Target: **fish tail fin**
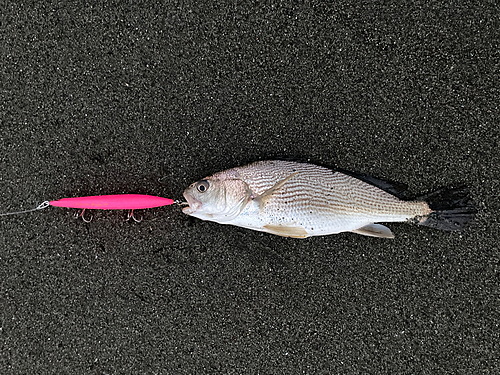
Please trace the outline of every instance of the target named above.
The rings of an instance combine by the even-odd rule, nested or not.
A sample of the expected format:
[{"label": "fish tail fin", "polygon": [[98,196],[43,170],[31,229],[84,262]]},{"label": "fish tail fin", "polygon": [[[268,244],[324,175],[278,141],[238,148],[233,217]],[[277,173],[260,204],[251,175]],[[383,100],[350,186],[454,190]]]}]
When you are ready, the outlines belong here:
[{"label": "fish tail fin", "polygon": [[460,231],[467,227],[474,217],[477,212],[469,193],[469,189],[465,186],[461,186],[456,188],[444,188],[431,193],[425,196],[419,197],[418,200],[426,201],[433,212],[418,224],[447,231]]}]

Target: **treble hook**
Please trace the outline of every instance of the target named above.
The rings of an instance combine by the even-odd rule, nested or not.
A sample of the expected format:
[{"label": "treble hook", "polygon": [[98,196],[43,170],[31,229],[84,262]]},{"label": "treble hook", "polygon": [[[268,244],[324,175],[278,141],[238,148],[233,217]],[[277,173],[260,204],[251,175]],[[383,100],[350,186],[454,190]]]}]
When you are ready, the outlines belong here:
[{"label": "treble hook", "polygon": [[131,210],[130,211],[127,216],[127,220],[125,221],[130,221],[128,220],[132,219],[136,222],[138,223],[142,221],[143,220],[142,216],[140,219],[138,219],[135,217],[133,211],[134,211],[133,209]]},{"label": "treble hook", "polygon": [[93,217],[93,215],[91,215],[90,219],[87,220],[84,216],[85,210],[86,209],[81,209],[83,210],[79,213],[75,213],[75,218],[77,218],[81,217],[84,222],[86,223],[90,223],[92,221]]}]

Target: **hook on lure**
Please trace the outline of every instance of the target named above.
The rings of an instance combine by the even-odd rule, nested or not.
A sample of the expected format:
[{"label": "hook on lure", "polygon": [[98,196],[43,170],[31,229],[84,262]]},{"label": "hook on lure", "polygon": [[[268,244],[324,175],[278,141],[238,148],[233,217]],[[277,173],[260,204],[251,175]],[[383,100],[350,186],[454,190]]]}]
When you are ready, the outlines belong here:
[{"label": "hook on lure", "polygon": [[83,210],[74,216],[81,217],[84,222],[89,223],[93,216],[91,215],[90,219],[86,219],[84,215],[86,209],[122,210],[130,210],[127,220],[132,219],[139,223],[142,219],[137,219],[133,213],[133,209],[142,209],[159,207],[169,205],[176,203],[180,205],[181,203],[168,198],[164,198],[155,196],[136,194],[121,194],[117,195],[110,195],[92,196],[72,198],[63,198],[59,200],[49,201],[45,201],[37,207],[33,209],[7,213],[0,214],[2,216],[25,213],[43,209],[49,206],[72,208],[78,208]]},{"label": "hook on lure", "polygon": [[90,219],[86,219],[84,215],[86,209],[83,209],[79,212],[75,213],[74,217],[77,219],[81,217],[82,219],[85,223],[90,223],[92,221],[93,217],[93,215],[90,216]]},{"label": "hook on lure", "polygon": [[139,223],[143,220],[142,216],[140,219],[138,219],[134,216],[134,212],[133,212],[134,210],[133,209],[128,213],[126,221],[129,221],[131,219],[138,223]]}]

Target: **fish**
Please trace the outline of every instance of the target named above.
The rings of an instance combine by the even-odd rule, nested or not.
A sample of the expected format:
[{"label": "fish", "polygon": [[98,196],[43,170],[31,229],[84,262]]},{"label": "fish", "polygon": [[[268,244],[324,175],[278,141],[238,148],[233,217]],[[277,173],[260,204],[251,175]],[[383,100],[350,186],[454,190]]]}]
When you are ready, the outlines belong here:
[{"label": "fish", "polygon": [[350,232],[366,236],[385,238],[394,238],[393,231],[379,223],[399,222],[410,222],[447,231],[459,231],[465,228],[473,218],[476,212],[467,187],[441,189],[426,196],[410,200],[402,199],[395,184],[364,175],[332,169],[312,164],[280,160],[256,161],[246,166],[232,168],[202,179],[190,185],[183,193],[186,203],[183,213],[203,220],[232,225],[285,237],[304,238]]}]

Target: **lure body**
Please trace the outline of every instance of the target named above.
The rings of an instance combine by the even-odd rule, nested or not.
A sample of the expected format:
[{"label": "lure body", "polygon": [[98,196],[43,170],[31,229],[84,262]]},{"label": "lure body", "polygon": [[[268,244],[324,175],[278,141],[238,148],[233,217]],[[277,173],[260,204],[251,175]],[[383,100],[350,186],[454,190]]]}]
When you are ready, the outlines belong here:
[{"label": "lure body", "polygon": [[175,202],[171,199],[154,196],[137,194],[121,194],[117,195],[105,195],[70,198],[65,198],[48,202],[51,206],[71,208],[88,209],[121,210],[128,210],[152,208],[170,205]]}]

